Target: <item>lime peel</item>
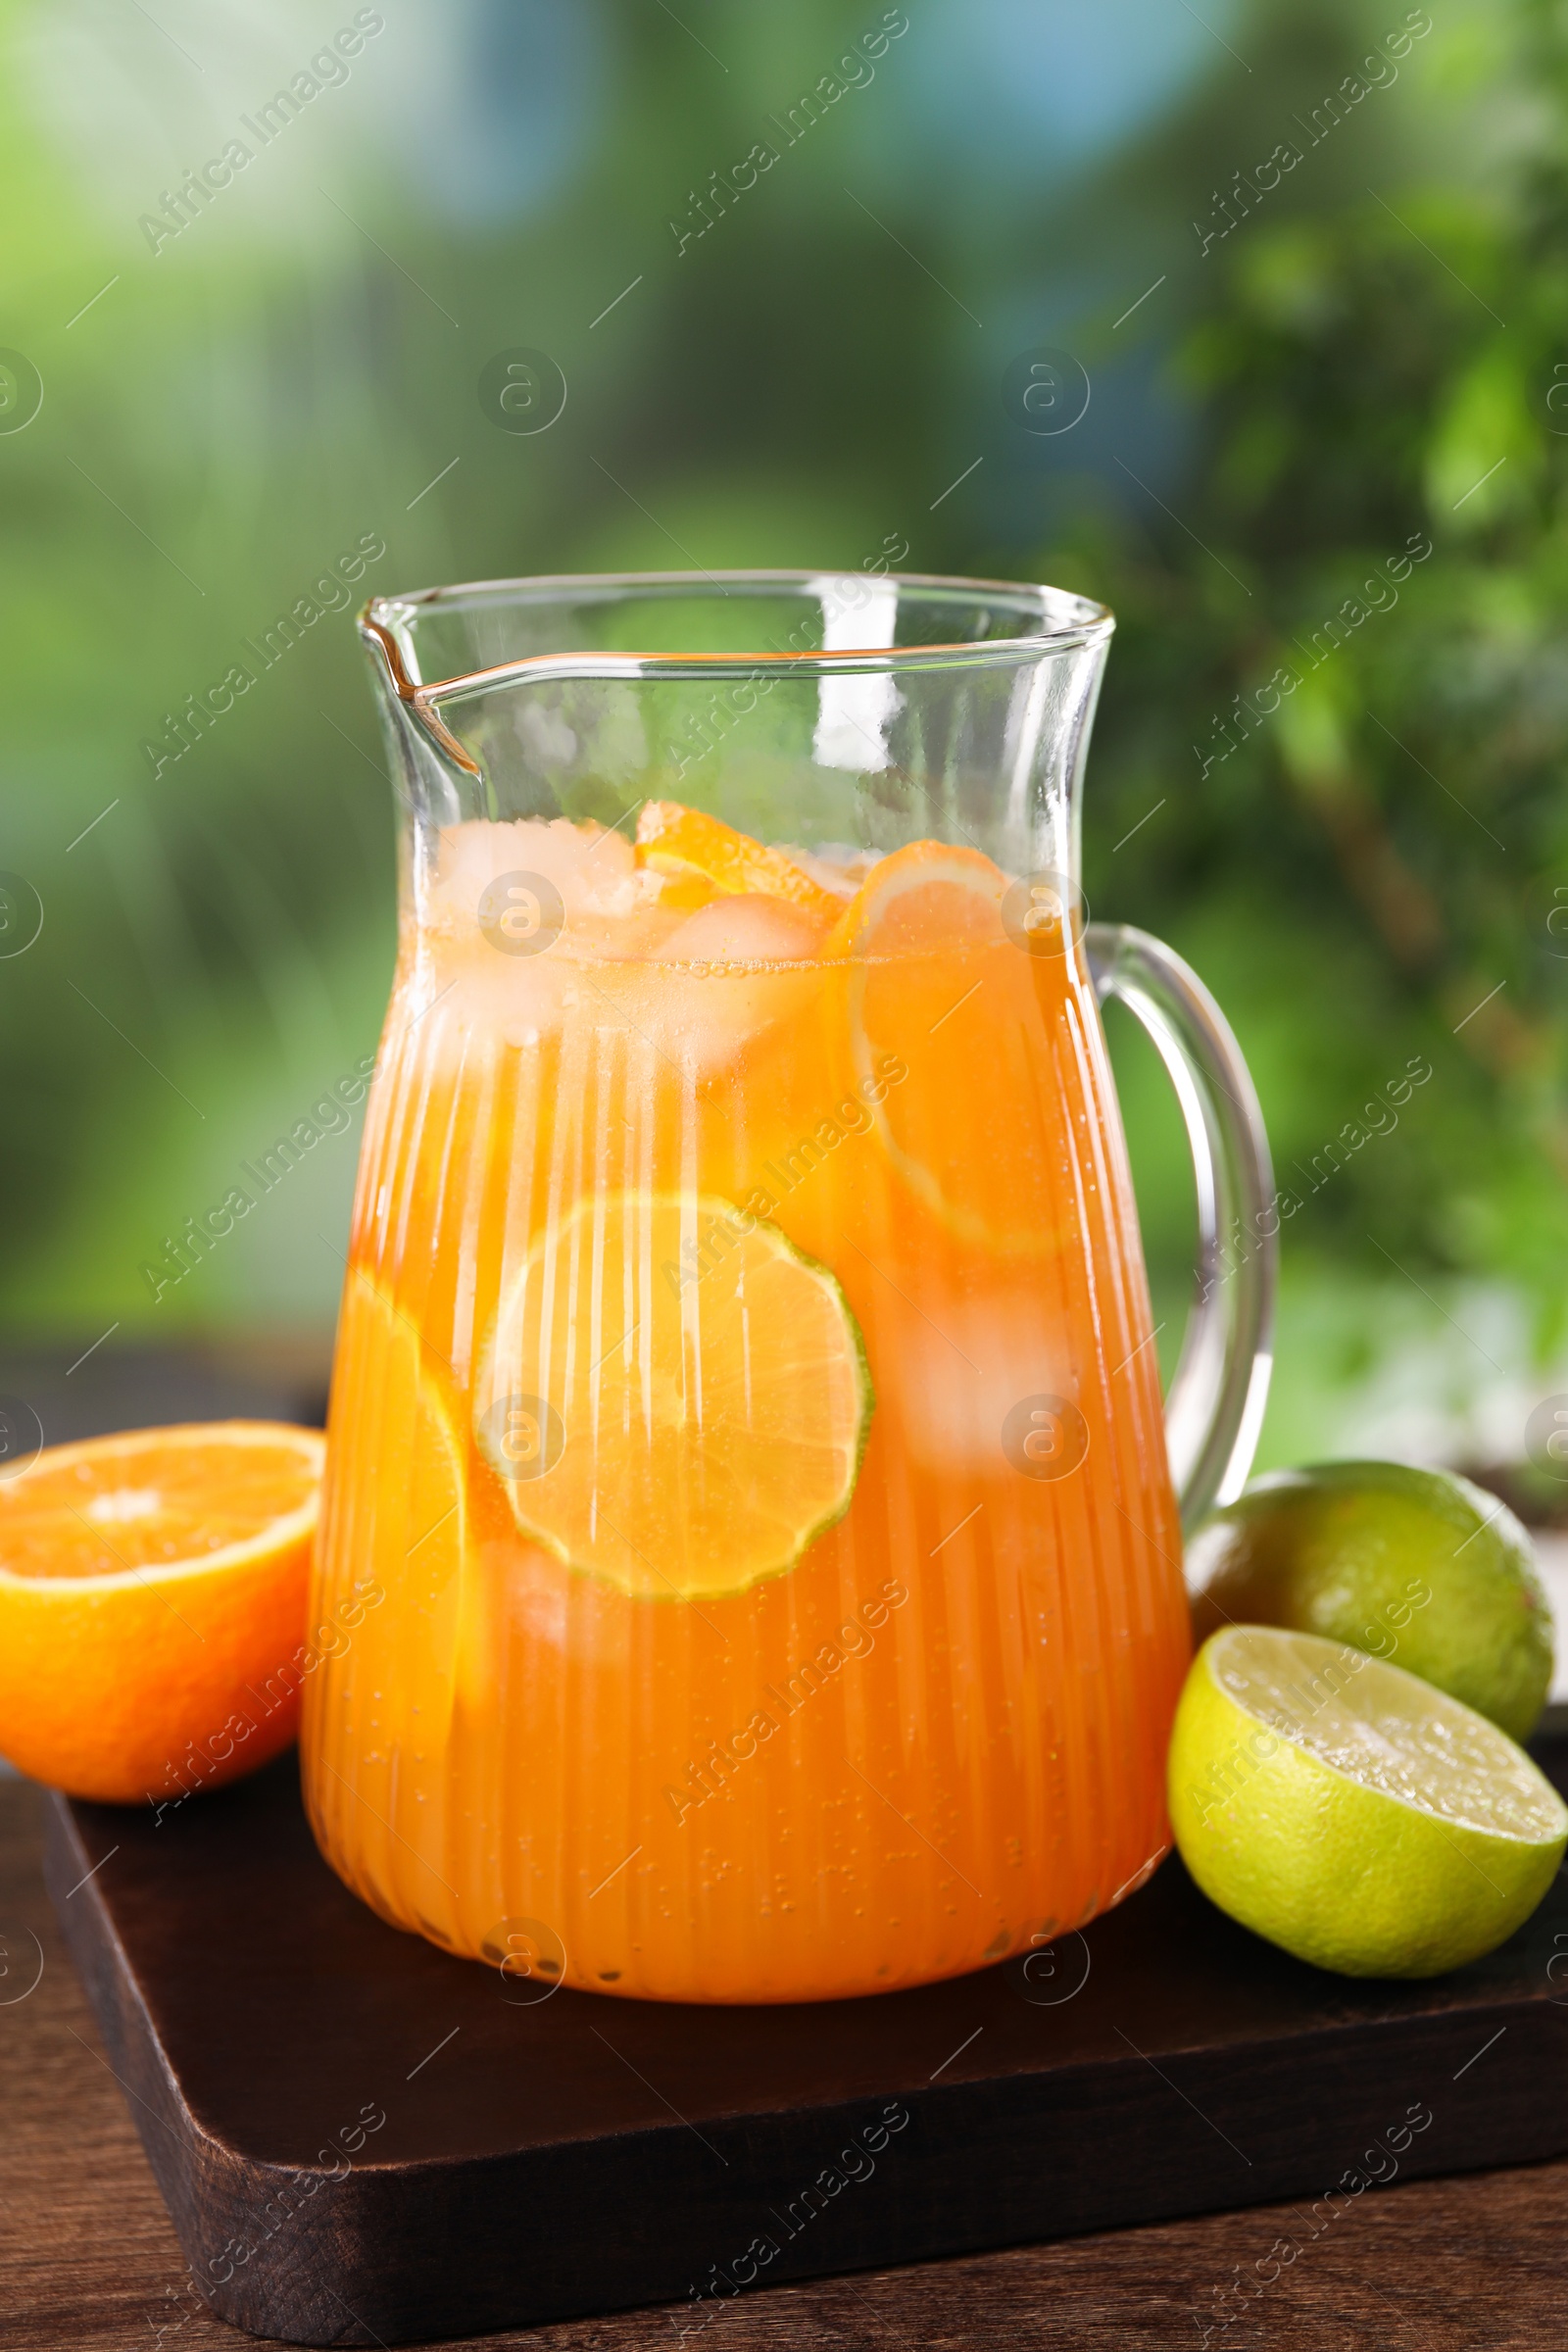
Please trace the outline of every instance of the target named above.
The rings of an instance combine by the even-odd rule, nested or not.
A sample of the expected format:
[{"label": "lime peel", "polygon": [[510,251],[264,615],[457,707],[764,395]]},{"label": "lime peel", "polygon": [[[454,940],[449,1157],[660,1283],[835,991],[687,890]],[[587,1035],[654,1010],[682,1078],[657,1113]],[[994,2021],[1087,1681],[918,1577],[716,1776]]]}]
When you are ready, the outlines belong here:
[{"label": "lime peel", "polygon": [[1169,1758],[1169,1805],[1178,1846],[1197,1885],[1232,1917],[1299,1958],[1349,1976],[1427,1977],[1462,1965],[1503,1942],[1540,1903],[1568,1846],[1568,1809],[1529,1758],[1489,1720],[1397,1667],[1313,1635],[1246,1625],[1215,1634],[1195,1661],[1178,1706]]},{"label": "lime peel", "polygon": [[1486,1716],[1518,1741],[1530,1737],[1545,1702],[1553,1672],[1553,1620],[1526,1531],[1498,1499],[1453,1473],[1392,1462],[1349,1460],[1268,1474],[1211,1518],[1191,1546],[1191,1572],[1203,1589],[1193,1606],[1198,1641],[1227,1622],[1264,1623],[1311,1633],[1392,1660]]}]

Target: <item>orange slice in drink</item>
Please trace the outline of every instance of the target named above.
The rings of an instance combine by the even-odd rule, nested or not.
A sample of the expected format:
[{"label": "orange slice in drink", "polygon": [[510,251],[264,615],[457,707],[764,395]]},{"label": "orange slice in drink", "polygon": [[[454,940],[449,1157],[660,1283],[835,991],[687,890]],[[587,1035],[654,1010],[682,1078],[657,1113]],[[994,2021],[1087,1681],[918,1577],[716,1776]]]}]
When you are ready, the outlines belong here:
[{"label": "orange slice in drink", "polygon": [[[925,1208],[964,1246],[997,1255],[1037,1257],[1054,1250],[1051,1171],[1041,1164],[1039,1117],[1019,1111],[1052,1084],[1052,1039],[1069,984],[1063,956],[1046,957],[1017,943],[1003,918],[1009,880],[992,860],[974,850],[922,840],[880,859],[828,937],[823,956],[844,957],[851,1062],[860,1093],[871,1105],[877,1133],[899,1176]],[[895,1064],[906,1077],[880,1088],[872,1081]]]},{"label": "orange slice in drink", "polygon": [[680,903],[692,905],[691,890],[705,882],[714,894],[752,894],[780,899],[829,923],[842,912],[843,903],[780,851],[769,848],[704,812],[673,802],[646,802],[638,819],[636,863],[668,877],[687,894]]},{"label": "orange slice in drink", "polygon": [[508,1491],[517,1527],[573,1568],[599,1574],[637,1597],[681,1601],[734,1592],[787,1569],[850,1507],[874,1403],[858,1330],[835,1276],[795,1249],[780,1231],[715,1196],[624,1192],[586,1199],[531,1250],[502,1306],[476,1389],[476,1436]]},{"label": "orange slice in drink", "polygon": [[[326,1510],[331,1539],[322,1551],[354,1563],[360,1588],[379,1587],[399,1622],[398,1672],[387,1677],[379,1707],[389,1735],[418,1758],[437,1758],[446,1740],[457,1688],[481,1670],[483,1642],[476,1593],[466,1588],[466,1486],[463,1443],[441,1380],[414,1323],[368,1275],[356,1268],[345,1293],[334,1376],[330,1426],[333,1457],[372,1446],[377,1467],[374,1478],[347,1481],[358,1516],[348,1528],[336,1526],[337,1499],[330,1475]],[[336,1595],[322,1589],[312,1613],[330,1617]]]},{"label": "orange slice in drink", "polygon": [[49,1448],[0,1485],[0,1748],[23,1772],[78,1795],[114,1801],[172,1800],[253,1770],[288,1744],[296,1730],[310,1554],[316,1531],[323,1444],[319,1434],[291,1426],[240,1421],[148,1430]]},{"label": "orange slice in drink", "polygon": [[1005,938],[1000,909],[1010,885],[999,867],[980,852],[923,839],[879,859],[854,899],[837,910],[837,920],[823,954],[881,957],[948,952],[972,944],[995,944]]}]

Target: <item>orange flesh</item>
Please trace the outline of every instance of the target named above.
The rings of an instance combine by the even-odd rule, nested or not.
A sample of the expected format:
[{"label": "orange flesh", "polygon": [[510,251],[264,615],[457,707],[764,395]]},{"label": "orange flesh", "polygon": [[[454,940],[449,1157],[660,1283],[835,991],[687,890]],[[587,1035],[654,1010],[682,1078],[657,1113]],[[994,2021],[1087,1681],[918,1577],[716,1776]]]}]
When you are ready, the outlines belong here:
[{"label": "orange flesh", "polygon": [[113,1441],[44,1455],[24,1476],[0,1485],[0,1564],[14,1576],[72,1579],[186,1562],[254,1539],[306,1502],[318,1483],[318,1467],[295,1447],[225,1442],[220,1432],[200,1431],[200,1443]]},{"label": "orange flesh", "polygon": [[671,803],[647,803],[639,814],[637,863],[663,871],[676,883],[707,885],[721,893],[767,895],[829,920],[838,914],[842,905],[782,851],[760,844],[705,813]]},{"label": "orange flesh", "polygon": [[0,1748],[24,1773],[86,1798],[169,1806],[257,1767],[291,1741],[316,1642],[341,1643],[366,1610],[358,1601],[333,1626],[306,1628],[307,1595],[323,1448],[318,1434],[272,1424],[227,1422],[133,1433],[47,1449],[0,1481]]},{"label": "orange flesh", "polygon": [[[519,1919],[542,1924],[576,1986],[669,2000],[795,2000],[884,1990],[967,1970],[1085,1922],[1140,1883],[1167,1846],[1162,1761],[1190,1643],[1147,1294],[1120,1131],[1092,987],[1077,957],[1024,954],[996,912],[1007,879],[972,853],[918,843],[812,912],[818,944],[781,960],[671,961],[692,898],[663,904],[644,854],[607,848],[621,889],[542,956],[507,958],[438,905],[407,932],[369,1109],[340,1337],[313,1617],[373,1574],[389,1598],[308,1685],[303,1735],[308,1803],[327,1858],[382,1915],[473,1956]],[[636,1596],[527,1543],[474,1430],[474,1386],[499,1306],[530,1250],[590,1195],[636,1190],[715,1194],[761,1213],[837,1277],[862,1336],[877,1404],[851,1507],[787,1572],[700,1602]],[[1022,1397],[1067,1396],[1087,1428],[1088,1455],[1066,1477],[1023,1476],[1002,1449],[1002,1423]],[[456,1477],[462,1507],[426,1528]],[[768,895],[755,858],[740,889]],[[530,864],[508,845],[495,870]]]}]

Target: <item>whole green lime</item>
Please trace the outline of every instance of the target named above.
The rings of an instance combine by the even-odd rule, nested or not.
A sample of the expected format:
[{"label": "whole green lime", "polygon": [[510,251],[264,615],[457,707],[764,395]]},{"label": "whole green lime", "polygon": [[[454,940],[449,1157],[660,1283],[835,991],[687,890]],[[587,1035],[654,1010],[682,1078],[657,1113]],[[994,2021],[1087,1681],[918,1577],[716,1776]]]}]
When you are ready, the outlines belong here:
[{"label": "whole green lime", "polygon": [[1193,1541],[1190,1565],[1200,1590],[1194,1603],[1194,1631],[1199,1644],[1224,1624],[1264,1624],[1311,1633],[1391,1661],[1487,1716],[1517,1741],[1528,1738],[1538,1723],[1553,1674],[1551,1608],[1536,1571],[1529,1535],[1502,1502],[1454,1474],[1389,1462],[1347,1461],[1268,1474],[1209,1520]]}]

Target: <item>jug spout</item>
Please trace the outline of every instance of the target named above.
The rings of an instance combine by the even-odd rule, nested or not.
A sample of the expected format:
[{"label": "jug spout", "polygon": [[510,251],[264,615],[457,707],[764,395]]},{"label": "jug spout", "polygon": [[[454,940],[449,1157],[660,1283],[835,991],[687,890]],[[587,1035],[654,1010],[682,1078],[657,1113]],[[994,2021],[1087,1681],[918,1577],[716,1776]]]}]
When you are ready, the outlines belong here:
[{"label": "jug spout", "polygon": [[736,826],[755,825],[770,797],[801,837],[884,852],[918,834],[977,848],[1018,873],[1046,867],[1077,877],[1077,791],[1112,617],[1100,606],[1048,589],[878,574],[739,573],[490,583],[370,602],[359,618],[409,819],[415,825],[545,817],[612,824],[644,800],[679,799]]}]

